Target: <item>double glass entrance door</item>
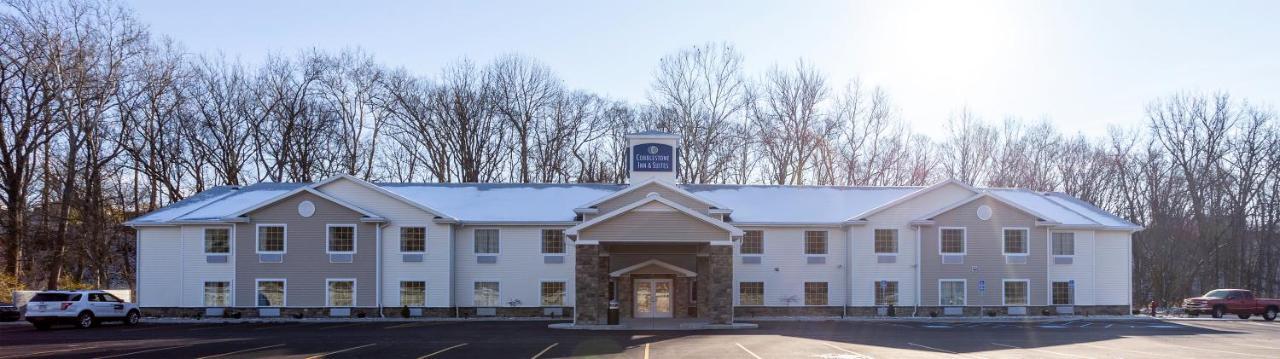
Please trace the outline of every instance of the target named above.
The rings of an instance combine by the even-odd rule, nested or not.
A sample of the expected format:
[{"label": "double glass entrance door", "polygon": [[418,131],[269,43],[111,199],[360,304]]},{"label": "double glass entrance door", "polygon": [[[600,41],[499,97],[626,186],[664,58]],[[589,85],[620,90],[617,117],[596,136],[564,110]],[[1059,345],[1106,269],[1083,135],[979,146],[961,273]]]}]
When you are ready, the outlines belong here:
[{"label": "double glass entrance door", "polygon": [[634,316],[637,318],[671,318],[673,313],[672,292],[672,280],[668,279],[634,279],[635,299],[635,306]]}]

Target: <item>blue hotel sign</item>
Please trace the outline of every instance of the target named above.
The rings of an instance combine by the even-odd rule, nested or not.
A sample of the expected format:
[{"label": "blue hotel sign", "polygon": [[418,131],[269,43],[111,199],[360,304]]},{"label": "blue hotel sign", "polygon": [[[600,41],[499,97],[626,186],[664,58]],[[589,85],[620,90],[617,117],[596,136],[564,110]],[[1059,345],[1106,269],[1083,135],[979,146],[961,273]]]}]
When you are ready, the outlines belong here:
[{"label": "blue hotel sign", "polygon": [[674,170],[675,162],[673,150],[672,146],[664,144],[654,143],[637,144],[632,148],[633,164],[633,171],[646,172],[669,172]]}]

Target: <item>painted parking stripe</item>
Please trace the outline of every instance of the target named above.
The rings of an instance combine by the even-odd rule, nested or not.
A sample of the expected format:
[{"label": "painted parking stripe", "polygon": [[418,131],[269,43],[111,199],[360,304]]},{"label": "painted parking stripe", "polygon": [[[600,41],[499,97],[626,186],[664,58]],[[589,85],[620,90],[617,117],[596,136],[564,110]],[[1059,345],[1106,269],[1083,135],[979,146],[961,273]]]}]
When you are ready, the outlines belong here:
[{"label": "painted parking stripe", "polygon": [[537,359],[553,348],[559,344],[557,343],[552,343],[552,344],[540,351],[532,357],[530,358],[533,359]]},{"label": "painted parking stripe", "polygon": [[181,345],[166,347],[149,349],[127,353],[105,356],[97,357],[94,359],[103,359],[121,357],[126,357],[134,355],[153,352],[174,349],[192,346],[194,344],[187,344],[185,345]]},{"label": "painted parking stripe", "polygon": [[649,359],[650,357],[649,353],[650,351],[650,344],[648,343],[646,343],[644,347],[644,353],[643,358],[645,359]]},{"label": "painted parking stripe", "polygon": [[762,358],[741,344],[740,343],[736,343],[734,344],[747,353],[751,356],[756,359],[762,359]]},{"label": "painted parking stripe", "polygon": [[915,343],[909,342],[906,344],[913,346],[926,349],[944,353],[968,357],[982,358],[984,357],[973,355],[967,354],[963,354],[956,352],[948,350],[937,348]]},{"label": "painted parking stripe", "polygon": [[337,328],[348,327],[363,324],[365,323],[345,323],[347,324],[342,324],[324,327],[318,328],[319,329],[332,329]]},{"label": "painted parking stripe", "polygon": [[845,349],[829,343],[823,342],[821,343],[825,345],[834,349],[842,351],[853,355],[857,358],[872,358],[871,356],[860,353]]},{"label": "painted parking stripe", "polygon": [[1193,350],[1197,350],[1211,352],[1243,356],[1257,357],[1270,358],[1270,357],[1261,355],[1239,352],[1230,351],[1197,347],[1186,346],[1162,341],[1156,341],[1165,345]]},{"label": "painted parking stripe", "polygon": [[1111,346],[1104,346],[1086,343],[1078,343],[1074,345],[1080,345],[1088,347],[1102,350],[1107,351],[1116,351],[1127,352],[1141,355],[1146,356],[1155,356],[1157,353],[1152,353],[1133,350],[1121,348],[1119,345]]},{"label": "painted parking stripe", "polygon": [[215,358],[227,356],[249,352],[278,347],[284,346],[286,344],[275,344],[261,347],[239,350],[231,352],[206,356],[198,358],[199,359]]},{"label": "painted parking stripe", "polygon": [[69,348],[50,350],[37,352],[24,353],[15,355],[2,356],[0,359],[7,358],[29,357],[38,355],[49,354],[91,349],[97,348],[100,346],[90,346],[86,347],[78,346],[74,346]]},{"label": "painted parking stripe", "polygon": [[442,349],[435,352],[418,357],[418,359],[424,359],[432,357],[453,349],[464,346],[468,345],[468,343],[462,343]]},{"label": "painted parking stripe", "polygon": [[376,343],[370,343],[368,344],[362,345],[334,351],[307,357],[306,359],[315,359],[324,358],[328,356],[345,352],[356,350],[367,347],[376,345]]},{"label": "painted parking stripe", "polygon": [[1004,347],[1023,350],[1026,350],[1051,354],[1068,357],[1079,358],[1090,358],[1088,357],[1080,356],[1069,354],[1052,351],[1043,349],[1033,348],[1027,348],[993,342],[991,344]]}]

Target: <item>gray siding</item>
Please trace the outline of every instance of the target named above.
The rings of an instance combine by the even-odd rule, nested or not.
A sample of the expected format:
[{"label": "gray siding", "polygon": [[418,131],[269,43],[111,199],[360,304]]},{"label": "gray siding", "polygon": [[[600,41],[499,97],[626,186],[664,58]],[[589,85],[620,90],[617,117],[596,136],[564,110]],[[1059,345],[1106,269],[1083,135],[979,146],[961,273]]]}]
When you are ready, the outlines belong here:
[{"label": "gray siding", "polygon": [[680,212],[674,211],[667,212],[634,211],[622,214],[587,228],[580,233],[579,238],[586,240],[621,241],[653,241],[657,240],[701,242],[730,240],[729,234],[726,230]]},{"label": "gray siding", "polygon": [[[236,303],[241,306],[256,306],[256,279],[287,278],[286,304],[290,307],[321,307],[326,305],[326,279],[356,278],[356,306],[371,307],[376,305],[376,224],[360,223],[361,214],[309,193],[303,192],[249,213],[250,222],[237,225],[236,241]],[[357,251],[351,263],[330,263],[326,248],[326,224],[357,224]],[[287,225],[286,250],[283,263],[260,263],[256,250],[256,225],[282,223]],[[315,214],[307,219],[299,215],[297,206],[306,199],[315,204]]]},{"label": "gray siding", "polygon": [[[921,237],[921,304],[925,306],[938,306],[938,279],[967,279],[967,304],[971,306],[1000,306],[1003,300],[1003,279],[1026,279],[1030,281],[1029,305],[1046,305],[1047,247],[1045,228],[1036,228],[1034,216],[990,198],[981,198],[934,217],[935,225],[922,227]],[[966,253],[963,264],[943,264],[938,247],[939,227],[963,227],[967,229]],[[1004,227],[1023,227],[1029,229],[1027,264],[1006,264],[1003,248],[1003,231]],[[984,221],[977,218],[976,211],[981,204],[992,208],[991,219]],[[986,294],[978,292],[978,280],[986,280]],[[972,270],[973,266],[979,267],[977,273]]]},{"label": "gray siding", "polygon": [[710,206],[698,200],[672,190],[667,187],[654,183],[650,183],[617,197],[610,199],[595,206],[599,211],[598,213],[602,215],[610,212],[643,199],[650,193],[657,193],[662,197],[704,214],[708,214]]}]

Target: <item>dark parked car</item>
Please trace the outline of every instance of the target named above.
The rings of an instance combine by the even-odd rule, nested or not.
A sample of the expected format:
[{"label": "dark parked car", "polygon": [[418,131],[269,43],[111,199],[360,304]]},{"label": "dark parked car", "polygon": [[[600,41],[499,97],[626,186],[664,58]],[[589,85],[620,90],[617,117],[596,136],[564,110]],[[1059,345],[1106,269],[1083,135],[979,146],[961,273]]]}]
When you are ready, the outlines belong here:
[{"label": "dark parked car", "polygon": [[0,322],[7,322],[16,321],[20,319],[20,313],[17,307],[10,305],[0,304]]}]

